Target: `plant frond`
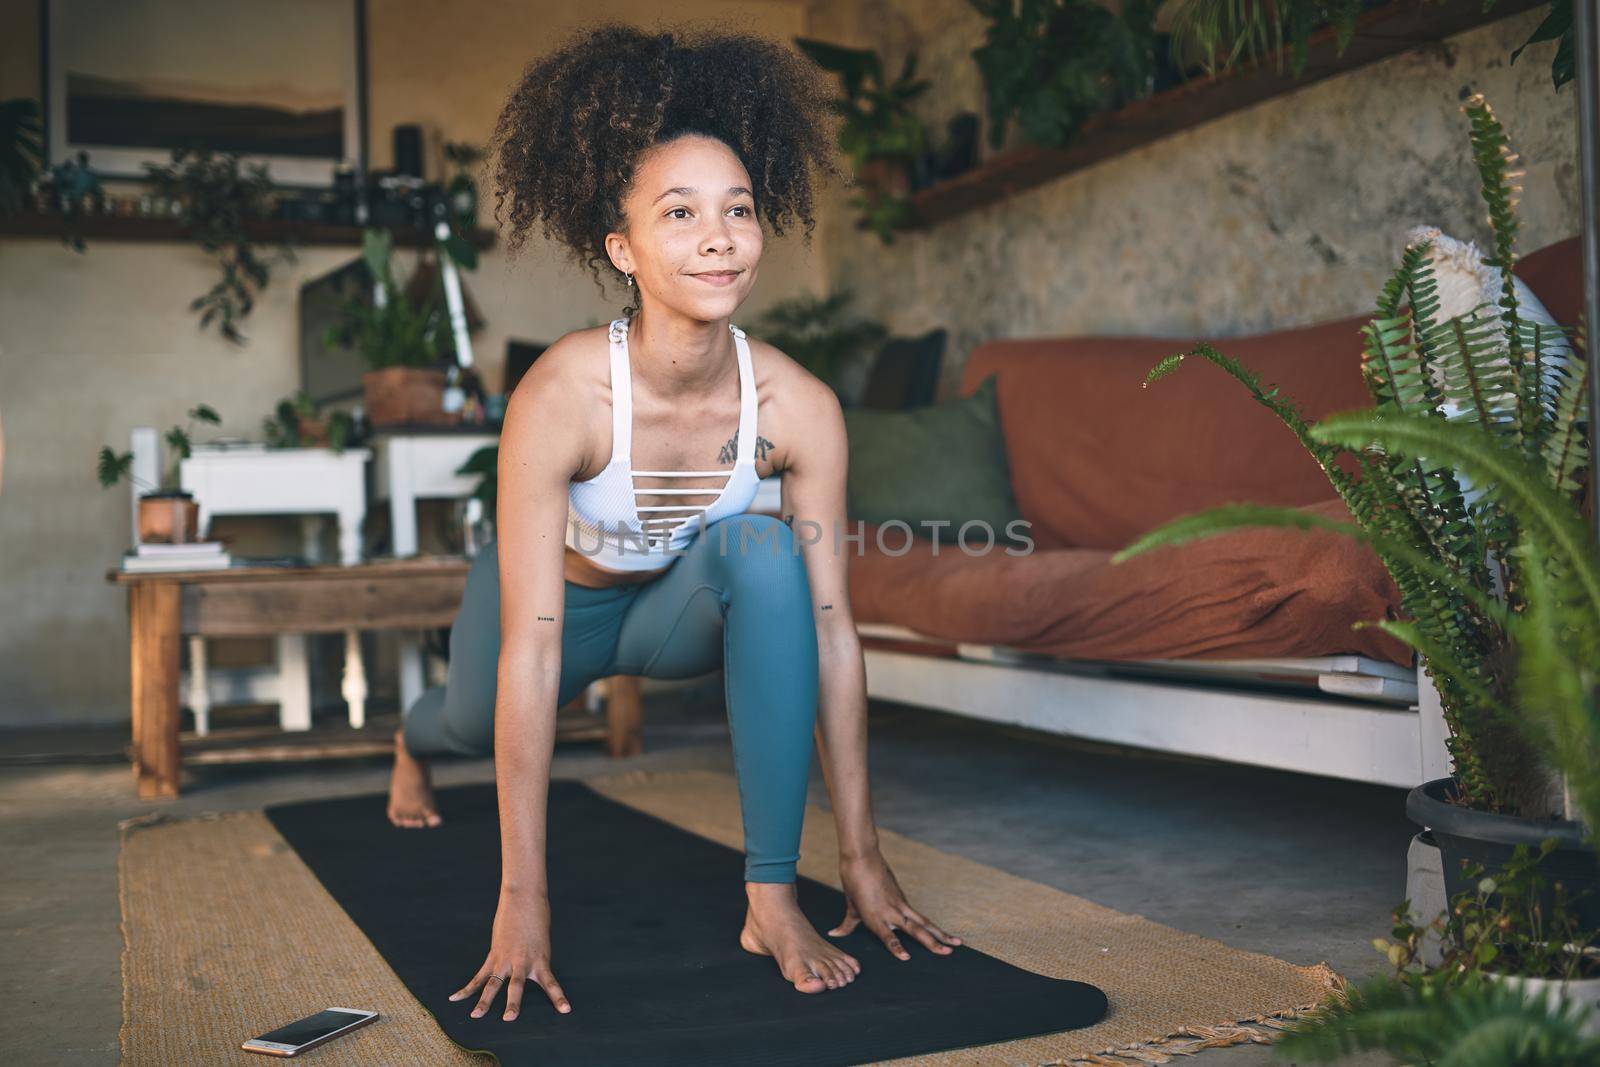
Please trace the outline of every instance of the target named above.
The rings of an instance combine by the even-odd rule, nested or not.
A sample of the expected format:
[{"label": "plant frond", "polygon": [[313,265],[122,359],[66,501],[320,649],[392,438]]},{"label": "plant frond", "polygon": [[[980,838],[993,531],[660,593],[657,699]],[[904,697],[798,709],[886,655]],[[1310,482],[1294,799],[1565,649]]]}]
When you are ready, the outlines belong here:
[{"label": "plant frond", "polygon": [[1486,711],[1510,724],[1514,719],[1510,710],[1490,691],[1476,671],[1469,665],[1459,660],[1449,648],[1432,640],[1415,623],[1403,620],[1378,620],[1354,625],[1359,627],[1369,626],[1383,630],[1414,649],[1426,659],[1430,676],[1438,677],[1439,672],[1451,679],[1455,686],[1464,690],[1474,705],[1474,713]]},{"label": "plant frond", "polygon": [[1414,455],[1425,451],[1463,468],[1473,479],[1495,486],[1527,524],[1533,525],[1579,583],[1589,612],[1600,618],[1600,563],[1593,536],[1570,499],[1563,496],[1545,482],[1540,472],[1518,452],[1499,445],[1471,427],[1411,416],[1360,412],[1328,417],[1310,430],[1316,440],[1351,448],[1379,445],[1389,452]]},{"label": "plant frond", "polygon": [[1551,484],[1560,491],[1575,494],[1582,489],[1576,473],[1588,466],[1590,450],[1587,438],[1587,415],[1590,361],[1569,348],[1560,383],[1555,393],[1549,414],[1549,432],[1544,441],[1543,454]]},{"label": "plant frond", "polygon": [[1279,1056],[1314,1062],[1332,1062],[1359,1051],[1385,1050],[1406,1063],[1448,1064],[1452,1067],[1579,1067],[1600,1058],[1600,1038],[1586,1037],[1581,1030],[1589,1010],[1574,1002],[1552,1004],[1544,994],[1527,994],[1521,987],[1480,978],[1447,987],[1381,975],[1301,1018],[1274,1043]]},{"label": "plant frond", "polygon": [[1563,773],[1593,842],[1600,829],[1600,623],[1564,602],[1561,581],[1543,563],[1551,558],[1536,532],[1526,530],[1520,547],[1528,563],[1523,572],[1528,585],[1527,608],[1518,618],[1515,632],[1518,655],[1517,692],[1519,705],[1545,758]]}]

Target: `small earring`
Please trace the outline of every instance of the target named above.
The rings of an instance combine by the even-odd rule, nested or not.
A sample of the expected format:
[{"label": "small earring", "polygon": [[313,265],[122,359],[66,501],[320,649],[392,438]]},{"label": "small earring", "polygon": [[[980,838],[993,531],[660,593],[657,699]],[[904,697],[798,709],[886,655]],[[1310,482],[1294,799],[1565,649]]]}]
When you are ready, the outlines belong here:
[{"label": "small earring", "polygon": [[627,277],[627,283],[630,288],[633,284],[633,274],[628,272]]}]

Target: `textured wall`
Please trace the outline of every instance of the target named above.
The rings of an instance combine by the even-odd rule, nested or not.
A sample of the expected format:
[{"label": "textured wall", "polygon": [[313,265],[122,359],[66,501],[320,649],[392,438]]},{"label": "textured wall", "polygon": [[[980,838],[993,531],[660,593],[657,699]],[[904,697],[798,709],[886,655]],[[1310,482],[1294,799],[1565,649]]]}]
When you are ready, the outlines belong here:
[{"label": "textured wall", "polygon": [[[1317,83],[1221,118],[882,246],[841,212],[830,217],[828,277],[856,292],[859,307],[909,335],[942,325],[953,331],[940,392],[953,391],[971,347],[993,337],[1095,333],[1223,337],[1344,317],[1368,309],[1396,260],[1406,228],[1426,221],[1464,239],[1486,240],[1489,231],[1460,103],[1468,88],[1484,91],[1525,165],[1519,249],[1525,253],[1578,232],[1575,86],[1553,91],[1548,73],[1554,43],[1532,46],[1512,65],[1507,58],[1543,17],[1537,9]],[[982,39],[982,22],[962,0],[872,0],[818,5],[813,17],[838,39],[879,48],[895,71],[908,48],[919,50],[919,71],[933,80],[924,116],[937,126],[963,106],[982,113],[982,87],[969,53]]]}]

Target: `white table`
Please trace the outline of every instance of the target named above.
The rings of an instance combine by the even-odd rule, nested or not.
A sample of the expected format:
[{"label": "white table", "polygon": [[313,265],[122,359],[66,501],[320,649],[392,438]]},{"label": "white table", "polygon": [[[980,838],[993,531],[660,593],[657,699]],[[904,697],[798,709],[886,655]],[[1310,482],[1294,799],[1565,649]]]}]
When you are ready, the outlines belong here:
[{"label": "white table", "polygon": [[[422,499],[460,499],[470,496],[477,487],[478,478],[454,473],[479,449],[499,443],[499,432],[453,432],[415,433],[375,431],[372,440],[375,457],[373,500],[388,499],[390,509],[393,553],[397,557],[416,556],[418,549],[416,505]],[[399,633],[400,707],[404,715],[424,690],[424,675],[420,635],[413,632]]]},{"label": "white table", "polygon": [[[314,561],[320,559],[319,530],[324,517],[331,514],[337,522],[340,564],[352,565],[361,561],[361,528],[366,512],[365,464],[373,455],[368,448],[349,448],[338,454],[329,448],[271,448],[259,444],[244,446],[198,446],[179,465],[180,486],[194,495],[198,506],[199,536],[204,540],[215,515],[299,515],[305,555]],[[280,707],[280,725],[288,731],[311,728],[311,703],[306,634],[292,633],[277,636],[278,666],[274,677],[255,671],[209,673],[203,637],[190,636],[189,702],[200,734],[208,732],[209,709],[213,703],[255,699],[277,700]],[[357,630],[345,632],[345,662],[341,688],[352,727],[363,727],[368,689]]]},{"label": "white table", "polygon": [[195,447],[190,457],[180,462],[180,487],[194,494],[198,503],[200,537],[205,538],[213,515],[300,515],[306,555],[314,559],[319,555],[316,535],[321,517],[332,514],[338,523],[340,565],[353,565],[361,561],[361,528],[366,512],[365,468],[373,453],[367,448],[351,448],[338,455],[330,448],[269,448],[261,444],[241,447]]}]

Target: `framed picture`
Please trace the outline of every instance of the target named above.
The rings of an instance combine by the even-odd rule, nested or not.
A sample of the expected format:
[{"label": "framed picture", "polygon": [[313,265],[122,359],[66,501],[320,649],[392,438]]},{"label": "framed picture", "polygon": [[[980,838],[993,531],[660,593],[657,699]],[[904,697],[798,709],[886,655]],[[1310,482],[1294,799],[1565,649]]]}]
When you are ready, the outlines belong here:
[{"label": "framed picture", "polygon": [[242,164],[265,163],[276,186],[331,188],[336,166],[346,162],[365,172],[365,0],[41,0],[42,56],[47,167],[87,152],[89,170],[105,179],[145,179],[144,163],[170,164],[172,149],[197,143],[217,152],[239,152]]}]

